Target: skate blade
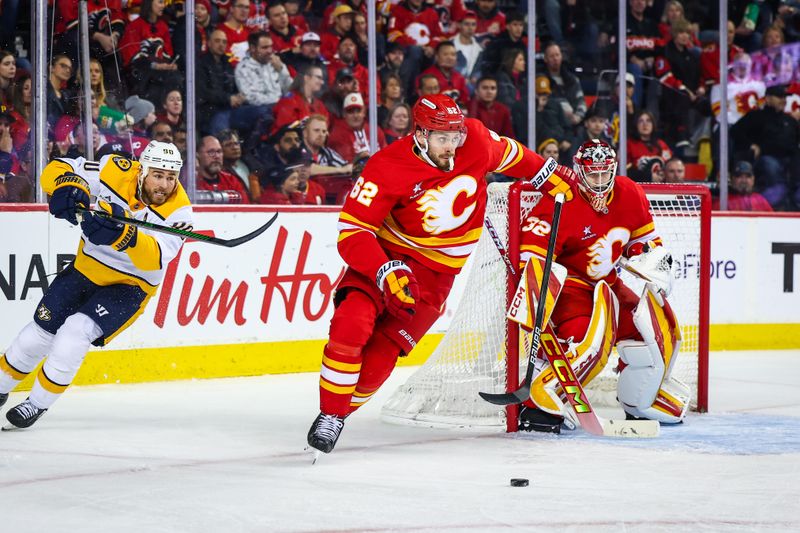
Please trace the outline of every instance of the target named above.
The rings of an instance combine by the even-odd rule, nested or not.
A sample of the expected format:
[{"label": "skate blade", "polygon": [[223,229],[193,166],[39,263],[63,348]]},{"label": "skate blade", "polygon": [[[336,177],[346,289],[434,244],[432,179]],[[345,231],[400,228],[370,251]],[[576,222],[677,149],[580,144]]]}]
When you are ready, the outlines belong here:
[{"label": "skate blade", "polygon": [[312,456],[312,460],[311,464],[314,465],[320,457],[322,454],[322,452],[310,446],[308,446],[303,450],[306,451],[311,452]]},{"label": "skate blade", "polygon": [[25,429],[27,428],[21,428],[14,425],[10,423],[8,423],[0,429],[0,431],[7,432],[12,431],[16,431]]}]

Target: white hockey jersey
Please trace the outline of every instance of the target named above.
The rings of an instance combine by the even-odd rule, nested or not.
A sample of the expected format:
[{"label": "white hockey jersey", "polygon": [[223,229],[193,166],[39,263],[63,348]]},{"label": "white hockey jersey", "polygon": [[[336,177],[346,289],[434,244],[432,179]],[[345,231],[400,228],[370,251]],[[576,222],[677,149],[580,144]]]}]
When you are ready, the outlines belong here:
[{"label": "white hockey jersey", "polygon": [[[749,79],[744,81],[729,81],[727,86],[728,92],[728,123],[732,125],[750,111],[759,108],[761,102],[764,98],[766,89],[764,81]],[[717,84],[711,88],[711,106],[715,117],[719,122],[719,117],[721,106],[721,85]]]},{"label": "white hockey jersey", "polygon": [[[168,226],[188,227],[192,225],[192,210],[189,199],[180,183],[167,201],[159,206],[145,206],[137,197],[139,163],[117,155],[107,155],[97,162],[80,157],[75,159],[59,158],[52,161],[45,167],[40,179],[43,190],[49,195],[53,192],[55,179],[67,172],[75,173],[87,181],[93,197],[120,206],[128,212],[130,217]],[[75,260],[75,267],[94,283],[103,286],[118,284],[136,285],[149,294],[154,294],[163,278],[166,267],[177,254],[183,243],[183,238],[139,228],[136,244],[123,251],[117,251],[110,246],[92,244],[83,234]]]}]

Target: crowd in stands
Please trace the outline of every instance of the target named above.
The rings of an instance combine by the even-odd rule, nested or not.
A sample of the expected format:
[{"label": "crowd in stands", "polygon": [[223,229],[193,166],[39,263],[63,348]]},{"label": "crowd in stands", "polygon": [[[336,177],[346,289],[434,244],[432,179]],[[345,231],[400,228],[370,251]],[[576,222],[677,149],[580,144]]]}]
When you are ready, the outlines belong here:
[{"label": "crowd in stands", "polygon": [[[223,198],[240,203],[341,204],[352,185],[353,171],[369,155],[368,84],[376,85],[380,148],[412,133],[410,106],[424,94],[447,93],[470,115],[500,134],[514,137],[567,165],[582,141],[601,137],[616,146],[620,143],[617,57],[617,3],[603,0],[546,0],[537,2],[536,58],[527,57],[527,0],[385,0],[376,4],[378,78],[370,81],[367,66],[367,2],[363,0],[193,0],[195,15],[195,51],[187,53],[184,0],[88,0],[90,51],[89,84],[81,80],[78,1],[50,0],[49,79],[46,98],[50,157],[85,155],[87,134],[92,138],[96,156],[115,152],[136,157],[150,139],[170,140],[186,155],[185,71],[188,60],[196,67],[197,190],[229,192]],[[681,182],[690,175],[714,188],[719,175],[720,87],[717,1],[628,0],[627,29],[628,67],[624,75],[628,167],[619,171],[641,182]],[[728,108],[731,208],[799,210],[800,198],[800,0],[730,0],[728,10]],[[31,68],[24,51],[4,27],[0,32],[0,187],[0,202],[33,201],[31,166]],[[86,89],[91,91],[93,125],[86,129],[81,108]],[[535,101],[527,100],[530,61],[536,64]],[[528,113],[536,114],[536,132],[528,132]]]}]

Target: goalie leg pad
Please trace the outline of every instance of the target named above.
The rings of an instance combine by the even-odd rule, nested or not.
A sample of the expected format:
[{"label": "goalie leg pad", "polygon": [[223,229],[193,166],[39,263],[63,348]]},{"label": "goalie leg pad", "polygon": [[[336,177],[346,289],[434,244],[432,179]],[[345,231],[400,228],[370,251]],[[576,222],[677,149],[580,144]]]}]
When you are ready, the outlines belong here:
[{"label": "goalie leg pad", "polygon": [[656,420],[663,423],[680,423],[689,407],[690,392],[687,386],[669,376],[681,343],[680,329],[668,302],[651,287],[647,287],[642,296],[633,317],[634,324],[641,334],[643,341],[631,340],[619,341],[617,348],[623,365],[619,377],[617,389],[617,396],[625,412],[635,417]]},{"label": "goalie leg pad", "polygon": [[[584,386],[592,381],[604,368],[615,343],[618,313],[618,301],[607,283],[600,281],[594,288],[591,316],[581,342],[571,343],[566,355],[580,382]],[[557,379],[549,365],[547,363],[533,382],[531,390],[531,399],[536,406],[548,413],[562,415],[569,411],[565,406],[565,397]],[[579,316],[559,325],[559,336],[564,336],[563,331],[572,331],[571,323],[585,323],[585,317]],[[570,301],[566,297],[563,301]]]}]

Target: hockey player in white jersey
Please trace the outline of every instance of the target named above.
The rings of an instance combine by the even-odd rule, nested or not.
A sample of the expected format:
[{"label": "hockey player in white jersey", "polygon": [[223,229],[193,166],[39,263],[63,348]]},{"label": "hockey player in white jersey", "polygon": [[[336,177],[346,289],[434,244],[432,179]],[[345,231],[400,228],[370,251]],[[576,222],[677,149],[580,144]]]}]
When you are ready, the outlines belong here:
[{"label": "hockey player in white jersey", "polygon": [[46,357],[27,399],[7,412],[8,429],[29,427],[44,414],[71,383],[91,345],[104,346],[138,318],[162,281],[166,266],[177,254],[183,243],[182,237],[148,231],[82,210],[89,207],[91,196],[95,197],[97,209],[135,219],[155,221],[162,225],[186,228],[192,225],[192,211],[189,199],[179,181],[179,173],[183,163],[178,150],[173,144],[151,141],[136,162],[116,154],[104,156],[97,162],[83,159],[58,158],[47,164],[40,178],[42,188],[49,196],[49,208],[51,215],[81,226],[82,234],[75,261],[58,274],[39,302],[32,321],[21,330],[4,354],[0,353],[0,407],[7,401],[9,392]]}]

